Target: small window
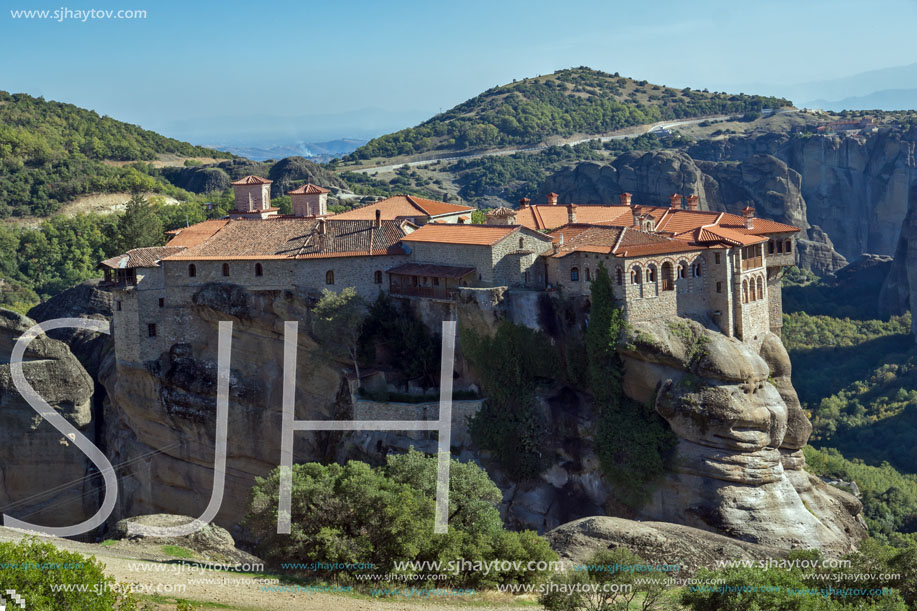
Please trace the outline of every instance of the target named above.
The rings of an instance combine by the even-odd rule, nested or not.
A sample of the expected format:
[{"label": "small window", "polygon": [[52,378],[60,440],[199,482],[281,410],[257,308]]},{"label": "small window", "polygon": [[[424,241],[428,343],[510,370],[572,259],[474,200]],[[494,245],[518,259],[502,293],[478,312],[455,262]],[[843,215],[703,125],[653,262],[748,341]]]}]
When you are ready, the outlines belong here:
[{"label": "small window", "polygon": [[117,301],[116,304],[116,310],[118,311],[122,311],[122,303],[121,301]]},{"label": "small window", "polygon": [[191,277],[196,277],[196,265],[191,263],[188,267],[188,276]]},{"label": "small window", "polygon": [[768,254],[774,254],[775,250],[775,244],[774,240],[769,240],[768,245]]},{"label": "small window", "polygon": [[686,266],[683,264],[679,264],[678,269],[678,274],[679,278],[683,279],[686,278]]},{"label": "small window", "polygon": [[440,284],[440,279],[437,277],[433,277],[432,280],[433,286],[439,286]]},{"label": "small window", "polygon": [[589,268],[587,267],[585,270],[586,281],[589,282],[593,281],[592,280],[591,272]]},{"label": "small window", "polygon": [[777,241],[776,245],[776,249],[777,253],[783,253],[783,242],[781,241]]},{"label": "small window", "polygon": [[622,270],[619,266],[616,270],[616,282],[619,286],[623,284],[623,274]]},{"label": "small window", "polygon": [[722,293],[722,282],[717,282],[716,285],[716,292],[718,293]]},{"label": "small window", "polygon": [[374,283],[377,284],[382,284],[382,273],[379,269],[374,272]]},{"label": "small window", "polygon": [[255,264],[255,276],[259,277],[263,276],[263,267],[261,263],[260,262]]},{"label": "small window", "polygon": [[157,335],[157,331],[156,324],[152,323],[148,324],[148,336],[151,337],[156,337]]},{"label": "small window", "polygon": [[574,282],[578,282],[579,280],[579,271],[577,267],[573,267],[570,271],[570,280]]},{"label": "small window", "polygon": [[327,285],[333,285],[334,283],[334,274],[333,270],[328,270],[326,273],[325,277],[325,281]]},{"label": "small window", "polygon": [[230,276],[230,267],[228,263],[224,263],[222,266],[222,274],[225,278],[226,277]]},{"label": "small window", "polygon": [[518,245],[519,243],[519,249],[523,249],[524,247],[524,240],[521,236],[519,239]]},{"label": "small window", "polygon": [[786,240],[784,246],[785,246],[784,250],[787,254],[792,252],[792,244],[790,239]]},{"label": "small window", "polygon": [[642,284],[642,273],[641,268],[637,267],[632,270],[631,277],[632,284]]},{"label": "small window", "polygon": [[721,257],[720,253],[714,253],[715,263],[716,264],[720,264],[721,262]]},{"label": "small window", "polygon": [[164,306],[164,298],[159,298],[158,301],[158,306],[161,308],[165,307]]},{"label": "small window", "polygon": [[702,269],[700,264],[695,264],[694,267],[694,276],[697,277],[701,277],[702,275]]}]

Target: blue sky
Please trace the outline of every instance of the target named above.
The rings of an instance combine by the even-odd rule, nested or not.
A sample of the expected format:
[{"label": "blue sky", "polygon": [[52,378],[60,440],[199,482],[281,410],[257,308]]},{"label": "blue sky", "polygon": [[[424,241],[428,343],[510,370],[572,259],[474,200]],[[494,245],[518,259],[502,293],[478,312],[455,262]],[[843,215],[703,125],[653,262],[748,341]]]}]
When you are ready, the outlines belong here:
[{"label": "blue sky", "polygon": [[[917,0],[854,2],[784,1],[734,2],[471,0],[458,2],[414,1],[185,2],[143,0],[34,2],[7,0],[0,22],[0,88],[70,102],[178,137],[211,138],[221,131],[270,132],[286,120],[309,132],[363,130],[357,117],[364,115],[365,122],[412,122],[460,102],[494,85],[579,64],[667,85],[782,94],[794,84],[845,77],[860,72],[917,62],[917,44],[912,29],[917,20]],[[7,9],[146,9],[146,20],[53,21],[13,19]]]}]

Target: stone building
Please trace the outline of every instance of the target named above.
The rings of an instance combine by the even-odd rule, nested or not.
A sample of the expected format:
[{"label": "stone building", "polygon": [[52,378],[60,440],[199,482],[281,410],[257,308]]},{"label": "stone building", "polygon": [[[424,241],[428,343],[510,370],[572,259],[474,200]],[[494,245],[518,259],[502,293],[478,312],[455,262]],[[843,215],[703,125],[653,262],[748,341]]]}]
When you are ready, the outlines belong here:
[{"label": "stone building", "polygon": [[556,197],[550,196],[548,205],[498,209],[488,214],[488,225],[472,225],[461,220],[471,208],[409,196],[398,196],[339,215],[325,215],[326,190],[311,184],[292,191],[294,215],[280,215],[270,205],[269,180],[250,176],[234,183],[236,208],[227,218],[210,220],[176,231],[166,246],[133,250],[103,262],[107,283],[115,293],[114,333],[117,358],[140,362],[154,359],[182,339],[188,310],[215,286],[238,286],[250,293],[292,290],[315,294],[325,287],[336,291],[349,286],[370,301],[383,291],[405,299],[433,300],[452,313],[451,303],[461,288],[505,287],[522,295],[532,291],[559,291],[566,295],[586,296],[601,263],[611,276],[614,291],[628,319],[635,322],[679,316],[716,323],[725,334],[755,344],[770,330],[779,332],[782,318],[780,279],[783,269],[793,264],[796,227],[756,217],[751,207],[740,215],[698,210],[696,196],[687,197],[687,209],[681,208],[681,196],[672,196],[669,206],[633,206],[627,193],[619,206],[556,205]]}]

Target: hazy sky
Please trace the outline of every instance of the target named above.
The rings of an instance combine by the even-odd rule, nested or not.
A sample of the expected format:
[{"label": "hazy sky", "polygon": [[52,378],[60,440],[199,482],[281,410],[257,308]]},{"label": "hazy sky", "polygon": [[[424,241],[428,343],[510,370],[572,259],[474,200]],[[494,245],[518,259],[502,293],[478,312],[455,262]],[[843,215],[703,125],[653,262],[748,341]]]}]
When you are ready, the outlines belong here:
[{"label": "hazy sky", "polygon": [[[36,2],[5,0],[0,27],[0,89],[69,102],[170,134],[228,117],[247,117],[255,128],[267,117],[300,117],[376,109],[426,115],[452,106],[492,86],[578,64],[667,85],[734,91],[837,78],[869,70],[917,62],[917,45],[913,31],[917,18],[917,0],[854,1],[762,0],[757,2],[679,1],[613,1],[463,0],[459,2],[369,1],[216,2],[129,0]],[[13,20],[9,9],[146,9],[146,20]]]}]

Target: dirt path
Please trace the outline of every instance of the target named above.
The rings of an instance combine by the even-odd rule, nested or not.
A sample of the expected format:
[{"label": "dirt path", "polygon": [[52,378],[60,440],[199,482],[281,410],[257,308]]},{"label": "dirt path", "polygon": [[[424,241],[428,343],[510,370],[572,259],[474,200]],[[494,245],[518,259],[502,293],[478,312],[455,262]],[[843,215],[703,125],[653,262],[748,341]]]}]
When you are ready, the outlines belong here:
[{"label": "dirt path", "polygon": [[[423,598],[419,597],[381,600],[354,594],[305,591],[306,587],[278,583],[271,577],[225,571],[205,570],[164,555],[154,546],[139,546],[124,541],[111,546],[81,543],[53,537],[40,537],[61,548],[87,555],[93,555],[105,565],[107,573],[122,583],[136,584],[135,591],[157,596],[162,610],[172,610],[176,599],[189,600],[204,607],[254,611],[423,611],[428,609],[438,611],[499,610],[506,611],[519,608],[510,597],[489,593],[462,602],[440,597]],[[18,541],[28,533],[14,529],[0,528],[0,541]],[[527,605],[526,609],[541,609]]]}]

